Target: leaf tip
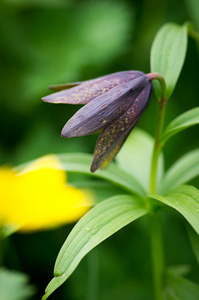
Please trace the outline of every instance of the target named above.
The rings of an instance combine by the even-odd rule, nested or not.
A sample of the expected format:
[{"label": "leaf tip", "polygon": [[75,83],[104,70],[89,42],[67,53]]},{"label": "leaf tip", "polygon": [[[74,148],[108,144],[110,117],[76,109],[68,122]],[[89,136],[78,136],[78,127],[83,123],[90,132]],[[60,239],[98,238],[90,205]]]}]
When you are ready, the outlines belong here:
[{"label": "leaf tip", "polygon": [[42,299],[40,300],[46,300],[48,298],[48,294],[46,292],[42,297]]}]

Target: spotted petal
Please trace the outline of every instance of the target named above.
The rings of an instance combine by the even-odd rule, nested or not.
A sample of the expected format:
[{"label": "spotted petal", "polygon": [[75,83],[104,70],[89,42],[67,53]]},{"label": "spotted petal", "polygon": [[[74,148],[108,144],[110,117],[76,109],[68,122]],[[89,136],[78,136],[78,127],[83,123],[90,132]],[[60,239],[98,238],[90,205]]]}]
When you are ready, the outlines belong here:
[{"label": "spotted petal", "polygon": [[67,122],[62,131],[62,137],[72,137],[83,136],[95,132],[104,127],[118,118],[127,111],[131,107],[138,96],[146,86],[152,86],[148,79],[145,75],[143,75],[113,88],[104,94],[101,95],[94,99],[82,108]]},{"label": "spotted petal", "polygon": [[[69,84],[57,86],[57,89],[65,89],[42,98],[43,101],[48,102],[54,103],[75,104],[85,104],[89,102],[100,95],[108,91],[117,85],[122,84],[138,77],[144,75],[144,73],[137,71],[122,71],[124,72],[119,72],[104,76],[91,80],[80,82]],[[53,88],[56,89],[56,86]]]},{"label": "spotted petal", "polygon": [[149,83],[145,88],[139,95],[134,102],[127,112],[126,112],[113,122],[105,127],[102,131],[98,139],[95,149],[94,154],[94,158],[91,167],[91,172],[95,172],[99,167],[106,168],[108,165],[114,158],[122,146],[131,131],[138,121],[142,113],[146,107],[150,98],[150,96],[152,91],[152,87]]},{"label": "spotted petal", "polygon": [[107,142],[107,139],[102,136],[106,136],[107,132],[105,132],[106,130],[104,129],[98,139],[95,149],[94,153],[94,157],[90,170],[91,172],[95,172],[98,168],[104,169],[107,168],[110,163],[115,157],[121,148],[131,131],[136,124],[137,122],[136,120],[135,123],[130,127],[120,136],[118,138],[115,142],[114,141],[110,147],[104,144]]}]

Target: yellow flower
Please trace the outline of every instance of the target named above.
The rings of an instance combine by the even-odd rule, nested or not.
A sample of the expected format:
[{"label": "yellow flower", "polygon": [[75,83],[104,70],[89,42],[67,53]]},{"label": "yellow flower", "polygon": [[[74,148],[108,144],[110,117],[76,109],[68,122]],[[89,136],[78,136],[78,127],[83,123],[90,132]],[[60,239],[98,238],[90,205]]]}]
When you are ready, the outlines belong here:
[{"label": "yellow flower", "polygon": [[93,202],[91,195],[80,190],[72,186],[66,184],[66,175],[55,155],[47,155],[33,162],[24,168],[22,171],[18,172],[13,169],[6,167],[1,167],[0,170],[0,226],[8,229],[11,231],[19,230],[22,232],[27,232],[55,227],[65,223],[73,222],[79,219],[89,208]]}]

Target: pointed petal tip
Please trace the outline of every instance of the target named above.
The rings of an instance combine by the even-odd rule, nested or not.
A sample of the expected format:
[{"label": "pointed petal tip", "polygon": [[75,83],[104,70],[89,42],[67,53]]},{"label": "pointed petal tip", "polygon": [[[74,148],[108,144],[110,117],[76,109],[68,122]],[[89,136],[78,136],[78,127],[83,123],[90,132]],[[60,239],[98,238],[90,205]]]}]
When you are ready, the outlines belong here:
[{"label": "pointed petal tip", "polygon": [[65,138],[69,138],[70,137],[67,132],[64,131],[66,130],[62,130],[61,133],[61,137]]},{"label": "pointed petal tip", "polygon": [[45,102],[47,102],[47,98],[46,100],[47,96],[44,97],[42,97],[41,100]]},{"label": "pointed petal tip", "polygon": [[94,173],[97,169],[91,166],[90,171],[92,173]]},{"label": "pointed petal tip", "polygon": [[94,162],[93,160],[90,168],[90,172],[93,173],[96,171],[97,171],[98,168],[95,164],[94,166]]},{"label": "pointed petal tip", "polygon": [[65,103],[64,100],[64,99],[60,93],[63,91],[59,92],[58,92],[50,94],[41,98],[42,100],[42,101],[55,104],[61,104]]},{"label": "pointed petal tip", "polygon": [[64,127],[61,132],[61,137],[66,138],[70,137],[68,133],[65,129],[65,127]]},{"label": "pointed petal tip", "polygon": [[57,103],[55,101],[55,97],[52,96],[54,95],[47,95],[49,96],[42,97],[41,100],[45,102],[53,103]]},{"label": "pointed petal tip", "polygon": [[76,132],[74,131],[70,129],[70,130],[64,126],[64,127],[61,132],[61,137],[65,138],[69,138],[78,137],[78,135],[74,133]]}]

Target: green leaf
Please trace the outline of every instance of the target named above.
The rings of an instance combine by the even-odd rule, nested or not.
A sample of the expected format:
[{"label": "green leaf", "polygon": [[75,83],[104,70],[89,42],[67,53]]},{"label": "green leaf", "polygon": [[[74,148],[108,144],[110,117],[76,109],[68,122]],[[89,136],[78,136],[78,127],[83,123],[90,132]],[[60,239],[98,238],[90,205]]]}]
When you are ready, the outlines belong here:
[{"label": "green leaf", "polygon": [[145,192],[143,188],[136,178],[126,172],[120,168],[113,164],[112,164],[105,170],[98,170],[98,171],[94,173],[90,173],[90,167],[92,160],[92,155],[86,154],[82,154],[84,153],[79,154],[75,153],[77,154],[63,154],[57,155],[57,157],[60,161],[64,170],[68,172],[73,172],[85,174],[104,179],[116,184],[126,190],[137,194],[141,196],[145,196]]},{"label": "green leaf", "polygon": [[199,124],[199,107],[196,107],[182,114],[175,119],[168,125],[163,134],[161,142],[164,144],[168,139],[177,133],[183,130],[192,126],[197,125]]},{"label": "green leaf", "polygon": [[193,250],[196,258],[199,264],[199,235],[189,226],[187,226],[187,229],[189,237],[192,247]]},{"label": "green leaf", "polygon": [[199,190],[192,186],[185,185],[177,188],[171,192],[166,196],[156,195],[151,195],[148,197],[158,200],[175,209],[183,215],[199,235]]},{"label": "green leaf", "polygon": [[108,199],[98,204],[93,208],[78,222],[69,235],[59,253],[55,266],[54,274],[55,276],[47,287],[46,292],[42,299],[45,300],[54,291],[70,276],[84,256],[96,246],[120,229],[136,219],[148,213],[141,199],[136,197],[125,195],[120,195]]},{"label": "green leaf", "polygon": [[4,239],[11,235],[17,231],[19,230],[19,226],[15,225],[10,225],[4,224],[6,225],[1,225],[0,230],[0,239]]},{"label": "green leaf", "polygon": [[[117,165],[133,176],[133,177],[137,178],[142,185],[147,192],[149,190],[150,178],[151,161],[154,143],[154,139],[150,135],[144,131],[140,129],[134,129],[128,138],[120,151],[117,155],[116,158]],[[164,161],[162,153],[159,159],[158,167],[157,180],[159,182],[163,175],[164,171]]]},{"label": "green leaf", "polygon": [[114,185],[108,182],[94,180],[86,181],[82,180],[82,181],[75,182],[77,181],[71,182],[70,180],[70,183],[74,185],[74,186],[83,190],[91,192],[94,197],[95,201],[95,204],[113,196],[119,195],[120,194],[124,194],[124,190],[123,190],[117,186]]},{"label": "green leaf", "polygon": [[[168,99],[171,95],[174,89],[181,71],[185,58],[187,47],[187,25],[185,24],[181,26],[173,23],[168,23],[161,27],[156,36],[152,46],[151,53],[151,72],[156,72],[163,76],[166,82],[166,98]],[[160,98],[161,92],[160,87],[158,83],[154,82],[154,86],[157,97]]]},{"label": "green leaf", "polygon": [[167,300],[198,300],[199,298],[199,286],[196,284],[182,277],[177,275],[170,271],[166,271],[166,285],[164,293],[164,299]]},{"label": "green leaf", "polygon": [[22,273],[10,270],[8,270],[4,268],[0,268],[0,299],[5,300],[26,300],[30,298],[35,292],[35,288],[31,285],[27,284],[29,279],[27,275]]},{"label": "green leaf", "polygon": [[176,161],[166,173],[160,186],[160,194],[164,194],[170,190],[191,180],[195,177],[199,175],[199,149],[196,149],[186,154]]},{"label": "green leaf", "polygon": [[196,26],[198,30],[199,28],[199,1],[197,0],[185,0],[188,11],[190,15],[190,19],[193,20],[193,21]]}]

